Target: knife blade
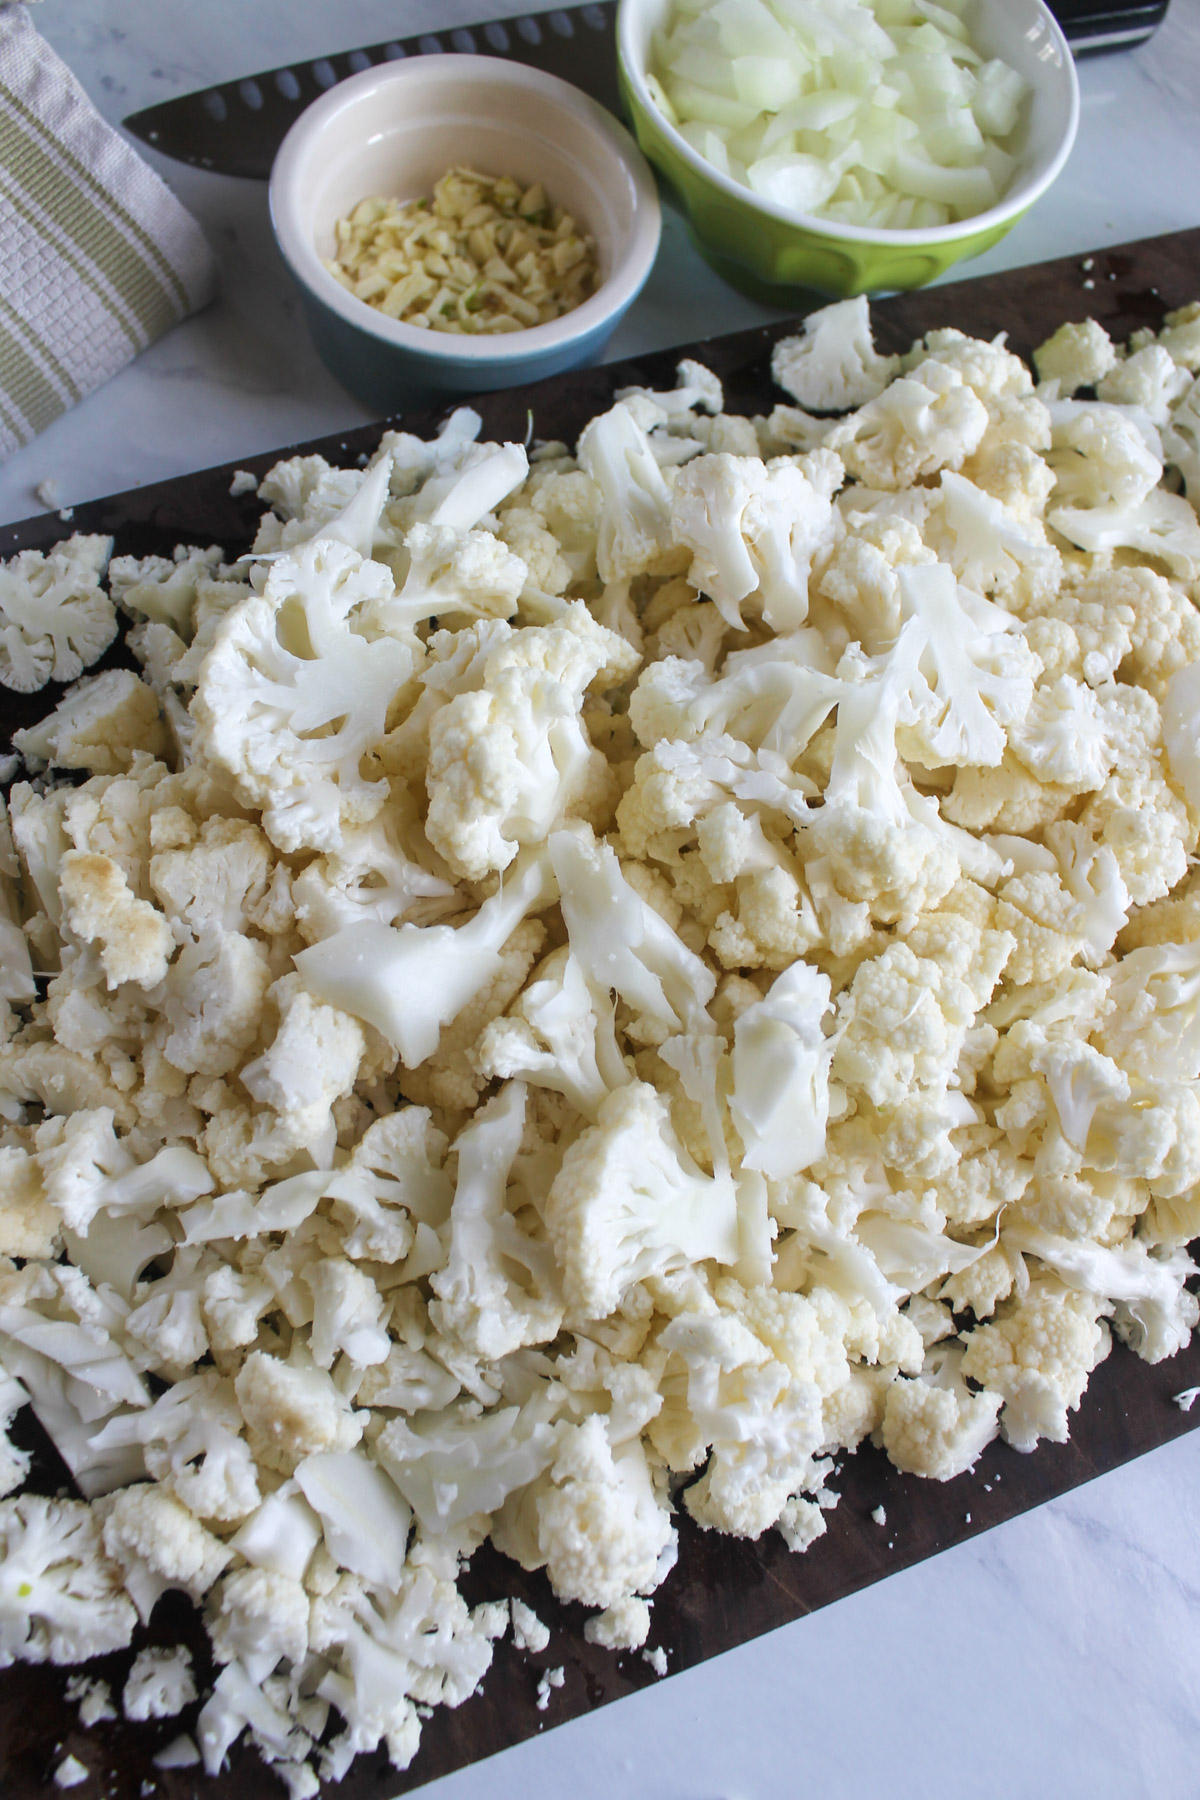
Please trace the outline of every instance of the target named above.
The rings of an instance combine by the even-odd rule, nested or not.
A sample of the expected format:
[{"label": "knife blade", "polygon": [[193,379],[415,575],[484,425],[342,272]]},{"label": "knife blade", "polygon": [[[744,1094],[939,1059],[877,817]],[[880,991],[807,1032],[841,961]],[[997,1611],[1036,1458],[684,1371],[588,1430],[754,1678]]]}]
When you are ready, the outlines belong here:
[{"label": "knife blade", "polygon": [[381,63],[443,52],[504,57],[537,67],[573,83],[617,113],[620,109],[616,69],[615,0],[530,13],[437,33],[426,33],[289,64],[174,98],[129,115],[124,127],[159,153],[207,170],[266,180],[279,145],[299,114],[318,96],[349,76]]}]

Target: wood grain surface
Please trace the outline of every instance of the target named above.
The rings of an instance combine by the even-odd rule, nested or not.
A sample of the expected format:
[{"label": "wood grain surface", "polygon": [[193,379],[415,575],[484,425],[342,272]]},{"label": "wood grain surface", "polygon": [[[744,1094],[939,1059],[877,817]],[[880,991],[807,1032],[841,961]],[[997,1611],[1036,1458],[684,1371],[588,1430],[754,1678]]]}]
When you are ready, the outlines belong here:
[{"label": "wood grain surface", "polygon": [[[971,1473],[944,1485],[898,1474],[869,1444],[845,1461],[836,1484],[843,1496],[824,1537],[803,1556],[792,1556],[774,1532],[751,1544],[704,1533],[681,1514],[679,1564],[656,1595],[650,1643],[664,1647],[673,1673],[799,1617],[983,1531],[1182,1434],[1200,1421],[1173,1404],[1172,1395],[1200,1382],[1200,1341],[1169,1362],[1148,1367],[1119,1344],[1093,1377],[1066,1446],[1044,1444],[1029,1457],[994,1442]],[[427,1725],[413,1768],[399,1776],[382,1754],[358,1760],[337,1792],[340,1800],[385,1800],[572,1717],[655,1683],[640,1654],[610,1655],[582,1639],[583,1608],[556,1602],[542,1576],[525,1574],[485,1547],[463,1580],[469,1601],[513,1593],[527,1599],[552,1628],[550,1645],[541,1656],[522,1656],[504,1642],[479,1693],[454,1712],[438,1709]],[[1096,316],[1118,338],[1200,295],[1200,229],[1097,252],[1088,271],[1079,256],[881,301],[873,309],[878,344],[887,351],[906,349],[917,334],[946,325],[986,338],[1004,331],[1012,348],[1026,356],[1063,320]],[[238,1748],[222,1776],[210,1781],[199,1770],[156,1771],[152,1753],[194,1722],[196,1706],[177,1719],[135,1726],[118,1719],[83,1732],[64,1694],[68,1671],[18,1665],[0,1675],[0,1794],[7,1800],[54,1792],[52,1772],[65,1754],[75,1753],[92,1774],[70,1793],[80,1800],[277,1800],[283,1789],[254,1753]],[[536,435],[572,440],[589,417],[608,406],[614,388],[637,382],[670,387],[679,354],[697,356],[723,377],[729,410],[763,411],[774,402],[768,369],[771,347],[790,328],[777,325],[556,378],[541,385],[479,399],[486,437],[524,439],[529,411]],[[68,528],[52,513],[0,531],[0,554],[52,544],[67,529],[113,533],[118,553],[169,553],[176,542],[220,543],[235,554],[248,546],[261,507],[254,497],[230,497],[231,465],[78,506]],[[166,1595],[136,1643],[190,1644],[201,1686],[213,1673],[199,1617],[181,1595]],[[43,1493],[65,1490],[65,1473],[25,1410],[13,1437],[37,1449],[35,1483]],[[297,447],[349,462],[375,446],[379,425]],[[51,690],[30,698],[3,697],[8,729],[43,716],[58,695]],[[544,1714],[534,1706],[539,1671],[561,1665],[567,1676]],[[133,1651],[86,1666],[120,1689]],[[247,458],[242,466],[261,474],[290,449]],[[428,434],[439,415],[405,417],[405,428]],[[869,1518],[879,1504],[887,1507],[886,1532]]]}]

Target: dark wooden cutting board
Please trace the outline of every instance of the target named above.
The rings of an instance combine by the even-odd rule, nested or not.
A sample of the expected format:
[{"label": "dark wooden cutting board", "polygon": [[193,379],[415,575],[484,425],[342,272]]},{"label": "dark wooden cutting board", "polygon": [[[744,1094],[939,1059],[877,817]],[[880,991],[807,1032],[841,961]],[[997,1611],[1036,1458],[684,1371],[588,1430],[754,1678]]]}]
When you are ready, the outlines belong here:
[{"label": "dark wooden cutting board", "polygon": [[[665,1647],[673,1673],[799,1617],[984,1531],[1184,1433],[1200,1420],[1173,1404],[1173,1394],[1200,1383],[1200,1339],[1172,1361],[1150,1368],[1119,1344],[1094,1376],[1065,1446],[1044,1444],[1030,1457],[993,1443],[972,1473],[944,1485],[898,1474],[868,1445],[846,1461],[837,1484],[843,1496],[824,1537],[803,1556],[792,1556],[774,1532],[751,1544],[703,1533],[682,1515],[680,1563],[655,1598],[651,1644]],[[471,1601],[512,1592],[528,1600],[553,1629],[547,1652],[528,1659],[502,1643],[481,1692],[456,1711],[439,1710],[426,1724],[421,1750],[408,1774],[398,1776],[382,1754],[358,1760],[337,1792],[342,1800],[385,1800],[657,1680],[638,1654],[613,1656],[583,1641],[583,1608],[557,1604],[542,1577],[525,1575],[487,1549],[477,1555],[463,1584]],[[906,349],[915,335],[946,325],[986,338],[1005,331],[1011,347],[1026,356],[1061,322],[1095,316],[1117,337],[1160,322],[1163,311],[1200,297],[1200,229],[1096,252],[1089,270],[1080,256],[885,300],[874,306],[877,342],[887,351]],[[194,1722],[194,1706],[179,1719],[135,1727],[115,1720],[83,1733],[63,1696],[67,1671],[16,1666],[0,1676],[0,1793],[9,1800],[53,1792],[52,1773],[64,1754],[75,1753],[93,1774],[71,1793],[80,1800],[141,1800],[143,1793],[183,1800],[277,1800],[283,1789],[252,1753],[239,1749],[224,1774],[210,1783],[197,1770],[155,1771],[151,1754]],[[529,410],[536,435],[572,440],[589,417],[608,406],[614,388],[636,382],[670,387],[679,354],[697,356],[723,377],[729,410],[764,411],[774,401],[769,375],[770,347],[790,328],[777,325],[573,374],[478,401],[487,437],[524,439]],[[248,546],[261,507],[253,498],[230,497],[231,464],[76,507],[69,527],[53,513],[0,530],[0,553],[52,544],[67,529],[113,533],[119,553],[169,552],[176,542],[219,543],[236,552]],[[189,1643],[196,1651],[198,1677],[212,1673],[199,1620],[182,1597],[167,1595],[139,1642]],[[378,425],[297,447],[349,462],[375,446]],[[45,715],[51,695],[4,697],[8,728]],[[563,1665],[567,1678],[544,1714],[535,1709],[537,1670]],[[126,1653],[88,1666],[120,1689],[131,1656]],[[42,1491],[54,1492],[63,1479],[55,1459],[43,1450],[38,1466]],[[249,457],[240,465],[262,474],[287,450]],[[428,434],[437,414],[405,417],[405,426]],[[887,1509],[886,1534],[869,1517],[880,1503]],[[17,1425],[35,1443],[27,1411]]]}]

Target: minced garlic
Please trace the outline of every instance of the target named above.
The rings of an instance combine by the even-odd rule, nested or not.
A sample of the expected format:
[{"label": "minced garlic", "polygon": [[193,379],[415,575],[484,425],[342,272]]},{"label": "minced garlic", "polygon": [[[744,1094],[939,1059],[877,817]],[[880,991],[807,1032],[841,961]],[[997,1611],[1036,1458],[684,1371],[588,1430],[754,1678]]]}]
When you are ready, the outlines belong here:
[{"label": "minced garlic", "polygon": [[580,231],[572,216],[549,203],[540,182],[526,188],[509,176],[493,177],[465,167],[454,167],[435,184],[432,198],[407,201],[376,195],[363,200],[336,225],[337,255],[325,265],[352,294],[391,317],[416,326],[457,333],[504,333],[546,323],[572,310],[597,289],[599,277],[594,241]]}]

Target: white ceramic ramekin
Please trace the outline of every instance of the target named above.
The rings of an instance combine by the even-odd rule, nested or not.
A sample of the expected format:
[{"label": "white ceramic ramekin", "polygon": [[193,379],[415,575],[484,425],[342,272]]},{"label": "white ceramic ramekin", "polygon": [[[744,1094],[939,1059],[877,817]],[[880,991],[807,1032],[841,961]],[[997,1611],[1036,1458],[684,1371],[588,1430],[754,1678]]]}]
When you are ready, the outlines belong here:
[{"label": "white ceramic ramekin", "polygon": [[[330,372],[361,401],[381,415],[443,395],[524,384],[595,359],[651,272],[662,226],[654,177],[629,134],[606,110],[574,87],[544,72],[498,58],[456,54],[424,56],[369,69],[331,89],[300,116],[277,154],[270,182],[271,217],[279,247],[298,283],[314,341]],[[333,255],[335,223],[367,195],[382,193],[410,199],[429,193],[441,174],[457,163],[543,185],[551,201],[566,208],[596,241],[602,284],[581,306],[551,322],[501,336],[450,334],[397,322],[358,300],[329,273],[321,258]]]}]

